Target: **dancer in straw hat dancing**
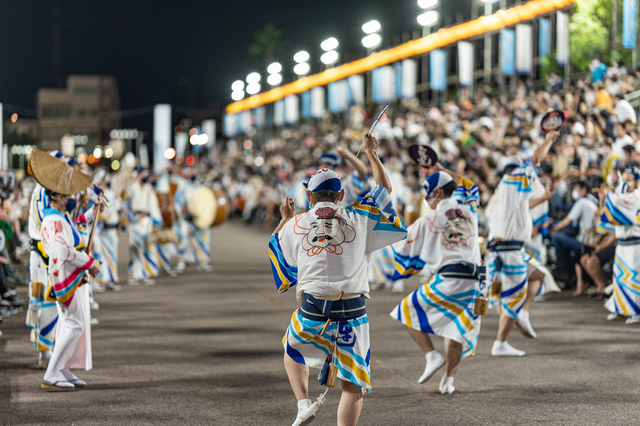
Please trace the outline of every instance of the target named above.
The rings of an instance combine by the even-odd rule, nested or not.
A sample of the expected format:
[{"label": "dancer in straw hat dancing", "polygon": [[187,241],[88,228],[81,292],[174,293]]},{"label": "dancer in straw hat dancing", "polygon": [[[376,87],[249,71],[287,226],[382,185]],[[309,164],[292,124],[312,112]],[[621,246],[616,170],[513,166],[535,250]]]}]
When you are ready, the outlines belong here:
[{"label": "dancer in straw hat dancing", "polygon": [[[85,383],[70,372],[70,368],[91,368],[90,351],[90,333],[88,301],[88,291],[77,294],[87,269],[92,276],[98,275],[99,268],[92,258],[82,250],[77,248],[81,246],[81,237],[67,210],[67,204],[71,196],[87,188],[93,182],[91,177],[71,168],[64,162],[36,149],[32,153],[30,164],[34,177],[44,188],[51,207],[44,209],[41,229],[42,245],[49,260],[48,278],[49,284],[45,294],[46,301],[55,301],[58,312],[55,343],[44,378],[42,388],[53,390],[72,390],[76,387],[84,387]],[[94,208],[78,219],[85,223],[90,222],[94,215]]]},{"label": "dancer in straw hat dancing", "polygon": [[[293,199],[287,198],[281,209],[283,219],[270,239],[269,252],[275,281],[280,293],[296,285],[297,300],[303,305],[293,315],[283,340],[285,368],[298,403],[298,414],[294,425],[309,424],[315,417],[309,417],[309,409],[313,409],[308,393],[309,366],[322,369],[324,362],[332,362],[342,383],[343,392],[338,411],[338,425],[356,425],[362,406],[362,395],[371,389],[369,366],[370,352],[368,322],[364,301],[369,292],[367,280],[367,259],[373,251],[405,238],[406,230],[389,200],[390,181],[376,153],[378,143],[373,137],[364,140],[364,149],[371,163],[376,185],[363,199],[348,207],[337,206],[344,196],[341,180],[333,170],[321,169],[310,178],[307,189],[308,202],[313,205],[309,212],[294,216],[295,208]],[[324,326],[330,320],[329,327]]]}]

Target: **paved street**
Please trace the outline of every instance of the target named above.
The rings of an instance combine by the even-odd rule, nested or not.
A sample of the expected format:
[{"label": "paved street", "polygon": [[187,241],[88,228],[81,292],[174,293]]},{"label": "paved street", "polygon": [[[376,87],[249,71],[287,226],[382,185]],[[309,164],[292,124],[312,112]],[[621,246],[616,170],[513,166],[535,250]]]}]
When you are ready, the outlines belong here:
[{"label": "paved street", "polygon": [[[24,313],[9,318],[0,327],[4,334],[0,339],[0,424],[122,425],[127,424],[291,425],[297,408],[283,367],[281,339],[296,304],[293,292],[277,295],[266,255],[268,232],[238,224],[227,224],[213,231],[214,273],[200,273],[192,269],[178,278],[160,277],[155,286],[124,286],[122,291],[96,295],[101,308],[93,314],[101,323],[93,328],[94,370],[75,373],[89,383],[86,389],[68,393],[50,393],[40,390],[43,371],[36,368],[37,355],[24,324]],[[497,330],[498,316],[493,312],[483,319],[478,352],[473,359],[463,360],[455,382],[456,393],[447,397],[437,393],[440,372],[428,384],[416,384],[424,366],[424,357],[400,324],[387,315],[403,295],[378,290],[367,305],[371,323],[373,393],[365,399],[360,425],[527,424],[640,425],[640,327],[606,322],[603,303],[584,298],[574,300],[568,293],[551,297],[547,302],[534,304],[531,321],[540,338],[528,341],[515,330],[510,343],[528,353],[524,358],[498,359],[488,355]],[[340,391],[333,389],[313,425],[334,425]],[[324,390],[316,381],[317,370],[312,370],[311,395],[313,400]],[[418,286],[417,280],[410,280],[406,293]],[[121,262],[121,276],[126,278],[125,265]],[[126,256],[126,245],[121,245],[122,256]],[[436,338],[437,347],[442,347],[442,339]],[[19,287],[25,299],[27,288]]]}]

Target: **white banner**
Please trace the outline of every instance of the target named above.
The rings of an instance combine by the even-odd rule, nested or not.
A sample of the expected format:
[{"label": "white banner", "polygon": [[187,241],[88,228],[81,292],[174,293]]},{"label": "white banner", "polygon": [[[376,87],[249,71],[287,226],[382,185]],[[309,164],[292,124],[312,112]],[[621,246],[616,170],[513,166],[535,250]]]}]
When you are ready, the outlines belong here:
[{"label": "white banner", "polygon": [[532,32],[532,26],[525,24],[518,24],[515,29],[516,39],[516,69],[519,75],[528,75],[532,73],[533,67],[533,55]]},{"label": "white banner", "polygon": [[203,133],[207,135],[208,139],[207,143],[205,146],[210,149],[214,148],[216,144],[216,132],[217,134],[216,125],[216,121],[212,119],[202,120],[202,127]]},{"label": "white banner", "polygon": [[164,156],[164,151],[171,146],[172,134],[172,109],[170,104],[158,104],[154,106],[154,121],[153,144],[153,165],[156,172],[160,172],[166,168],[167,161]]},{"label": "white banner", "polygon": [[328,84],[328,108],[330,112],[335,113],[341,113],[347,110],[349,105],[349,86],[347,80],[340,80]]},{"label": "white banner", "polygon": [[283,125],[284,123],[284,109],[285,107],[284,100],[280,99],[274,103],[274,125],[279,127]]},{"label": "white banner", "polygon": [[240,127],[242,131],[242,132],[246,134],[248,132],[252,125],[252,120],[251,111],[249,110],[245,110],[240,113]]},{"label": "white banner", "polygon": [[365,83],[363,75],[353,75],[348,78],[349,87],[352,97],[353,103],[357,105],[363,106],[365,101]]},{"label": "white banner", "polygon": [[299,99],[297,95],[290,95],[284,98],[285,106],[284,111],[285,109],[285,122],[288,124],[297,124],[299,120]]},{"label": "white banner", "polygon": [[[175,135],[175,144],[176,156],[180,155],[184,156],[187,145],[189,140],[189,136],[187,132],[180,132]],[[225,117],[225,128],[227,124],[227,117],[234,116],[228,113]],[[234,130],[235,130],[235,125],[233,126]],[[227,134],[225,131],[225,135]]]},{"label": "white banner", "polygon": [[556,38],[556,59],[559,66],[565,66],[569,61],[569,15],[562,12],[557,12],[556,19],[557,23]]},{"label": "white banner", "polygon": [[236,119],[236,114],[225,114],[223,120],[223,134],[227,137],[231,137],[235,136],[237,130]]},{"label": "white banner", "polygon": [[402,61],[402,71],[401,88],[401,92],[402,98],[409,99],[413,99],[416,95],[417,73],[417,62],[413,59],[406,59]]},{"label": "white banner", "polygon": [[139,164],[143,167],[148,169],[149,167],[149,158],[147,144],[146,146],[143,142],[138,148],[138,153],[137,155],[139,160]]},{"label": "white banner", "polygon": [[474,48],[472,43],[464,41],[460,41],[458,44],[458,60],[459,82],[462,87],[472,87],[474,80]]},{"label": "white banner", "polygon": [[311,117],[318,119],[324,117],[325,105],[325,91],[323,87],[315,87],[311,89]]},{"label": "white banner", "polygon": [[395,74],[392,66],[384,66],[373,70],[372,71],[372,96],[375,103],[383,103],[387,101],[396,101],[395,90]]},{"label": "white banner", "polygon": [[265,106],[259,106],[253,110],[254,120],[254,126],[257,128],[263,128],[265,125],[266,111]]}]

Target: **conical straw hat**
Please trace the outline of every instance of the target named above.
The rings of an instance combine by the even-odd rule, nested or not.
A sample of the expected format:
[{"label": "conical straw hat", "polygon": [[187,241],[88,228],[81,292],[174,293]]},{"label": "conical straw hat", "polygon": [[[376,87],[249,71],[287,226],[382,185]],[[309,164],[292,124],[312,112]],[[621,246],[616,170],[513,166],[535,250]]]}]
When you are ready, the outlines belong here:
[{"label": "conical straw hat", "polygon": [[64,161],[51,156],[44,151],[34,148],[31,153],[29,163],[33,175],[36,181],[46,188],[58,194],[67,195],[72,195],[80,192],[92,185],[93,177],[71,167]]}]

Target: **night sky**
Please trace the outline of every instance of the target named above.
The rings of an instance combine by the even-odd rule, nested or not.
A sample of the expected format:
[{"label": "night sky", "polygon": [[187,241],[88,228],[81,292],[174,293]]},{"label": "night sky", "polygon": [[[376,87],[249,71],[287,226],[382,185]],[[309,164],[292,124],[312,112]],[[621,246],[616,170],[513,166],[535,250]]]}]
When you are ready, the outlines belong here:
[{"label": "night sky", "polygon": [[[284,66],[285,80],[293,75],[293,53],[303,49],[311,52],[314,71],[318,69],[321,41],[332,36],[340,40],[340,54],[361,52],[362,24],[374,18],[381,22],[385,44],[390,44],[394,35],[398,41],[403,31],[420,30],[415,17],[421,12],[415,0],[225,1],[147,0],[105,1],[3,0],[0,30],[0,102],[33,109],[38,88],[59,86],[54,67],[54,29],[58,21],[60,30],[60,74],[63,79],[69,74],[103,74],[115,76],[118,81],[123,110],[162,102],[205,109],[230,103],[230,84],[237,79],[244,79],[250,71],[263,71],[263,60],[247,53],[254,33],[269,23],[275,24],[291,42],[288,56],[277,58]],[[449,15],[455,23],[457,12],[463,13],[466,20],[470,16],[470,0],[446,0],[442,16]]]}]

